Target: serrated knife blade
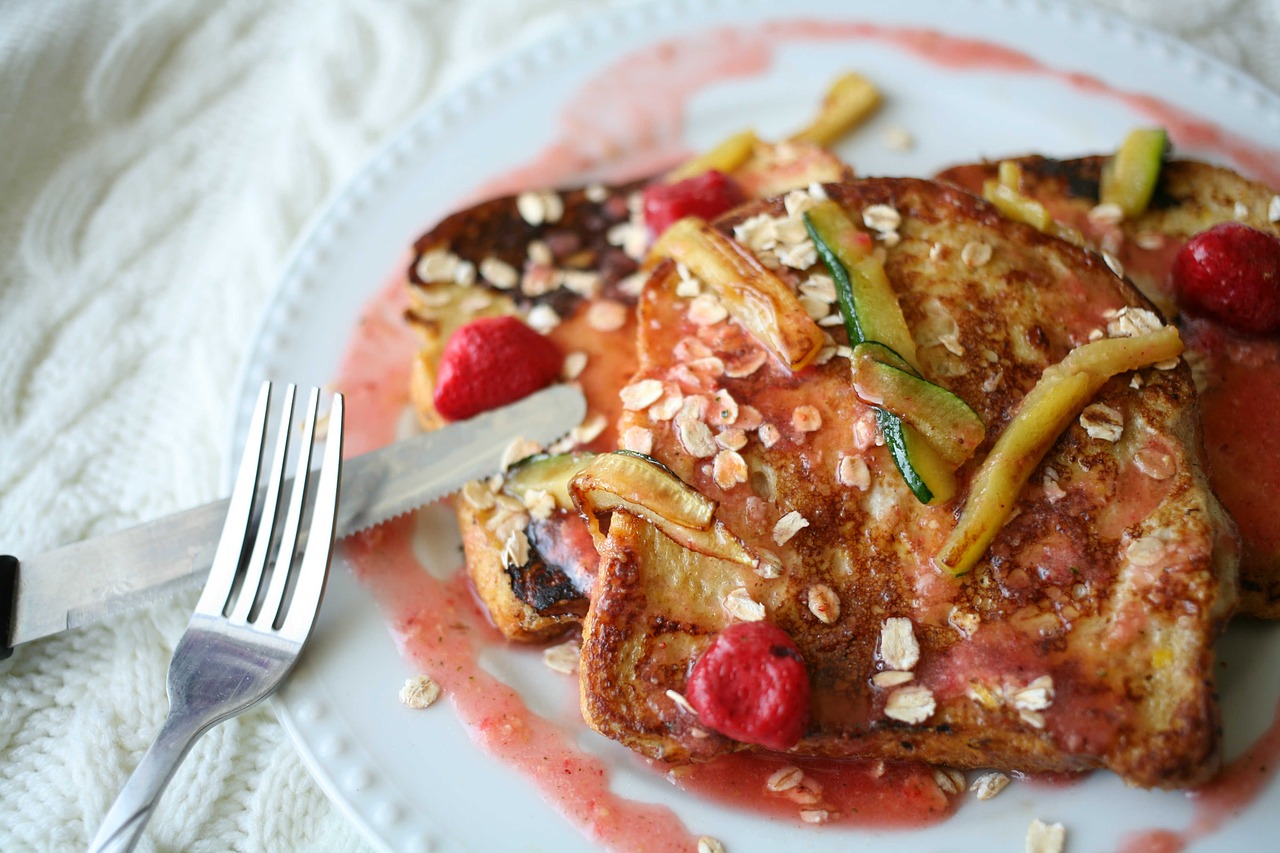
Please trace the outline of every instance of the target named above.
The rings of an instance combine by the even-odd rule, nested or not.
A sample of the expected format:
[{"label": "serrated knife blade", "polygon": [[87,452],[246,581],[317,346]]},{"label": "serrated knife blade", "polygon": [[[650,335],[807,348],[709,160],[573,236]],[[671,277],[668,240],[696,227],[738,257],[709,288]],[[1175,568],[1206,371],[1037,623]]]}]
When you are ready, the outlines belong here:
[{"label": "serrated knife blade", "polygon": [[[207,573],[227,511],[225,499],[118,532],[61,547],[26,560],[0,555],[0,656],[6,656],[13,646],[68,629],[82,626],[199,583]],[[338,536],[348,536],[439,499],[470,481],[498,473],[506,449],[519,437],[545,445],[559,439],[582,421],[587,407],[580,389],[560,384],[509,405],[344,461],[340,488]]]}]

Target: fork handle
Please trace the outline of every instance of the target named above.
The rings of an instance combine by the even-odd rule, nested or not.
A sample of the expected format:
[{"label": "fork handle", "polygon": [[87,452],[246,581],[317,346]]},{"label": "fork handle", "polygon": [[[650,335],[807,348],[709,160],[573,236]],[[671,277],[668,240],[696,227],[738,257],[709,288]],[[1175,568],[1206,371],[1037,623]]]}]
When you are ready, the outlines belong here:
[{"label": "fork handle", "polygon": [[158,735],[144,755],[110,809],[89,848],[90,853],[123,853],[134,848],[150,818],[155,805],[176,770],[194,743],[206,729],[199,720],[187,715],[171,713],[164,722]]}]

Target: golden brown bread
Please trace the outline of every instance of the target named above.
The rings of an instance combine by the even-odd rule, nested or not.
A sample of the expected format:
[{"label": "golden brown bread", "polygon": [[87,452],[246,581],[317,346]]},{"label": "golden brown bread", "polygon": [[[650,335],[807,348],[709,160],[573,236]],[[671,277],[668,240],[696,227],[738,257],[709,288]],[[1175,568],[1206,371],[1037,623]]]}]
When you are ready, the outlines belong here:
[{"label": "golden brown bread", "polygon": [[[1221,222],[1238,221],[1280,237],[1280,222],[1274,221],[1280,201],[1275,190],[1224,167],[1191,160],[1169,160],[1163,166],[1150,206],[1141,216],[1116,222],[1090,213],[1098,202],[1098,181],[1106,157],[1094,156],[1065,160],[1030,156],[1013,158],[1021,170],[1021,192],[1045,204],[1054,218],[1078,229],[1090,247],[1116,258],[1129,278],[1171,318],[1178,317],[1177,297],[1169,283],[1169,269],[1178,250],[1188,238]],[[1216,329],[1210,335],[1190,334],[1187,342],[1195,352],[1196,379],[1203,398],[1212,485],[1238,522],[1243,540],[1240,571],[1241,614],[1272,619],[1280,618],[1280,524],[1270,509],[1276,483],[1275,448],[1268,431],[1247,431],[1231,408],[1236,391],[1231,382],[1273,385],[1280,368],[1280,347],[1273,342],[1237,339]],[[938,177],[980,194],[983,182],[996,176],[996,161],[951,167]],[[1251,381],[1242,371],[1255,375]]]},{"label": "golden brown bread", "polygon": [[[987,440],[960,472],[960,495],[930,508],[914,499],[878,441],[873,413],[850,390],[849,361],[833,348],[821,364],[793,374],[733,322],[697,316],[671,261],[655,268],[639,304],[639,379],[658,379],[670,404],[625,413],[619,428],[649,431],[653,456],[718,503],[717,517],[762,559],[755,571],[688,551],[633,516],[615,512],[598,546],[601,566],[585,625],[581,677],[583,715],[595,729],[651,757],[680,762],[747,748],[708,729],[679,701],[692,665],[715,634],[734,619],[764,617],[789,633],[804,655],[813,688],[810,724],[796,754],[922,760],[941,765],[1027,771],[1111,769],[1136,786],[1178,787],[1195,784],[1215,772],[1220,739],[1213,679],[1213,642],[1235,604],[1235,537],[1204,479],[1194,387],[1186,363],[1115,377],[1098,394],[1093,418],[1071,424],[1018,496],[1015,513],[975,571],[957,580],[938,572],[930,560],[955,522],[972,472],[1044,369],[1093,336],[1156,320],[1151,304],[1094,255],[1004,218],[977,197],[942,184],[910,179],[871,179],[824,187],[860,223],[873,204],[890,207],[902,221],[877,239],[916,343],[924,376],[967,400],[987,425]],[[716,224],[726,234],[758,215],[786,217],[782,199],[751,204]],[[779,272],[794,285],[812,288],[814,268]],[[716,447],[697,441],[689,419],[709,425]],[[735,452],[745,467],[744,477],[723,476],[736,467]]]},{"label": "golden brown bread", "polygon": [[[560,449],[608,450],[617,446],[618,392],[635,368],[633,306],[642,279],[634,274],[650,239],[637,209],[642,181],[625,184],[528,193],[489,200],[449,216],[416,241],[409,276],[411,307],[408,318],[423,339],[411,379],[412,400],[420,421],[429,429],[442,424],[432,402],[436,371],[444,344],[454,329],[478,315],[515,314],[547,333],[570,358],[568,378],[582,385],[590,411],[581,428]],[[492,495],[455,502],[468,573],[494,623],[508,639],[525,642],[548,640],[579,624],[586,609],[593,555],[581,521],[560,509],[553,515],[580,548],[558,549],[545,529],[538,547],[538,525],[516,506],[490,506]],[[752,157],[733,174],[747,196],[771,194],[796,186],[853,176],[850,168],[829,152],[812,144],[757,144]],[[523,527],[531,544],[528,562],[515,566],[504,552],[506,538],[513,527]]]}]

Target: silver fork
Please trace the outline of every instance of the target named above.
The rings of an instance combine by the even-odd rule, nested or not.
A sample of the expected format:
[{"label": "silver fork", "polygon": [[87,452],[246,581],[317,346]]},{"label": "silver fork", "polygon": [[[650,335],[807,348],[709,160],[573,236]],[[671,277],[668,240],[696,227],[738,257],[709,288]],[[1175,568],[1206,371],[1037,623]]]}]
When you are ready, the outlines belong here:
[{"label": "silver fork", "polygon": [[90,851],[128,851],[136,844],[165,786],[196,740],[213,726],[250,708],[273,692],[293,666],[313,626],[325,586],[334,542],[341,460],[343,399],[335,395],[330,409],[322,463],[316,478],[311,469],[320,393],[312,388],[284,518],[280,518],[296,388],[287,386],[274,455],[264,489],[260,484],[271,391],[267,382],[259,394],[228,510],[207,582],[191,620],[175,650],[168,673],[169,714],[157,736],[114,803],[92,843]]}]

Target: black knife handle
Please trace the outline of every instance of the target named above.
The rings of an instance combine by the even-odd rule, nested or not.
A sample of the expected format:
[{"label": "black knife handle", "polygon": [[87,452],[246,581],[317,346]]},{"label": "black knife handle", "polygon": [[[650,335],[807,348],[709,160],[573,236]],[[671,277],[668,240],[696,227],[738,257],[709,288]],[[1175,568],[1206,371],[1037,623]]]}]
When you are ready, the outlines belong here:
[{"label": "black knife handle", "polygon": [[0,555],[0,660],[6,659],[12,654],[13,648],[7,644],[11,635],[13,619],[16,612],[17,579],[19,564],[18,558],[8,555]]}]

